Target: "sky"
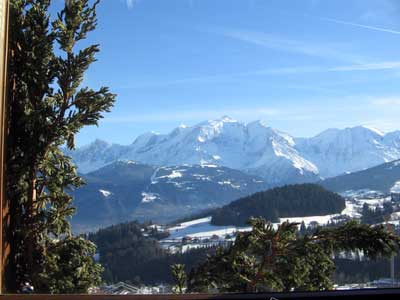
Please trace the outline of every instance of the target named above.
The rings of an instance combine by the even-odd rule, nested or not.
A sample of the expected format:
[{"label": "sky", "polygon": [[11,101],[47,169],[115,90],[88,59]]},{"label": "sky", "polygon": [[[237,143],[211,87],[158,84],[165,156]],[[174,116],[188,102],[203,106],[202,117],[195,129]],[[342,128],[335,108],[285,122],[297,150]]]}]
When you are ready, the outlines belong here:
[{"label": "sky", "polygon": [[99,138],[113,143],[130,144],[140,134],[150,131],[165,133],[182,124],[191,125],[226,115],[243,122],[262,120],[270,126],[300,137],[312,136],[328,128],[342,128],[359,125],[372,126],[384,131],[400,130],[400,1],[380,0],[190,0],[102,0],[98,8],[98,28],[89,35],[85,44],[99,43],[101,48],[97,60],[86,74],[84,84],[93,88],[108,86],[117,96],[115,107],[100,121],[99,126],[85,128],[77,136],[78,147]]}]

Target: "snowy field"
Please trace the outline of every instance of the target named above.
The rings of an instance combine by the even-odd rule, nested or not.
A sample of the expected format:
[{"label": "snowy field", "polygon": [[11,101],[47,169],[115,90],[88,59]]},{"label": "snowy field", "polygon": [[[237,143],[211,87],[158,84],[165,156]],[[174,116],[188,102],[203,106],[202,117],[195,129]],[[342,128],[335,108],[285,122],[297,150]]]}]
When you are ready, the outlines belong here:
[{"label": "snowy field", "polygon": [[[229,235],[238,231],[250,231],[252,227],[220,226],[216,226],[211,224],[211,217],[204,218],[182,223],[177,226],[169,228],[170,236],[164,240],[181,239],[184,237],[199,238],[209,238],[215,235],[222,237],[225,237],[228,233]],[[279,223],[272,224],[276,227],[281,223],[286,221],[299,223],[304,222],[307,227],[312,222],[316,222],[321,225],[325,225],[330,220],[334,217],[339,216],[339,214],[331,214],[331,215],[303,217],[281,218]]]},{"label": "snowy field", "polygon": [[[215,235],[223,238],[228,234],[230,235],[238,231],[250,231],[252,227],[220,226],[216,226],[211,224],[211,217],[203,218],[182,223],[174,227],[168,228],[170,235],[166,240],[182,239],[183,237],[200,238],[209,238]],[[280,223],[276,223],[272,224],[276,227],[281,223],[286,221],[299,223],[304,222],[307,227],[312,222],[316,222],[321,225],[325,225],[330,220],[334,217],[339,216],[339,214],[329,214],[331,215],[303,217],[281,218]]]},{"label": "snowy field", "polygon": [[215,235],[222,236],[226,236],[227,234],[231,234],[237,231],[248,231],[252,228],[248,227],[243,227],[239,228],[234,226],[219,226],[211,225],[211,217],[203,218],[182,223],[176,226],[169,228],[170,236],[166,239],[180,239],[184,237],[201,238],[209,238]]},{"label": "snowy field", "polygon": [[[230,235],[238,231],[247,231],[251,230],[251,227],[221,226],[216,226],[211,224],[211,217],[207,217],[203,218],[182,223],[166,229],[171,233],[169,237],[163,240],[165,242],[175,240],[179,240],[185,237],[204,239],[212,237],[213,235],[217,235],[223,240],[226,235]],[[343,216],[347,216],[351,218],[357,218],[361,217],[361,211],[364,203],[367,203],[371,208],[382,207],[384,202],[390,201],[390,197],[377,194],[375,194],[377,198],[372,198],[373,191],[363,194],[358,194],[358,197],[352,198],[348,198],[346,201],[346,208],[339,214],[333,214],[318,216],[281,218],[279,223],[274,223],[274,226],[286,221],[299,223],[304,222],[307,227],[313,222],[316,222],[320,225],[325,225],[330,221],[336,217]],[[394,213],[393,216],[396,220],[399,218],[400,213]]]}]

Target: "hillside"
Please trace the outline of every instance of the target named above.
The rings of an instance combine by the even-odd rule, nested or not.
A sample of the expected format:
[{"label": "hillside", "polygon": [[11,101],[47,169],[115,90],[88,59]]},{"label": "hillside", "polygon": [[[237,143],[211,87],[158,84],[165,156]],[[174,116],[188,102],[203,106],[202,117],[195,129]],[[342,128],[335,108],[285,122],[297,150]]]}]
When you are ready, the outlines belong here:
[{"label": "hillside", "polygon": [[103,280],[108,283],[115,283],[121,281],[130,281],[135,284],[152,284],[167,283],[172,284],[173,280],[171,274],[171,265],[176,264],[185,264],[187,272],[198,263],[205,260],[207,256],[214,249],[204,249],[192,250],[185,253],[171,254],[161,247],[158,241],[161,233],[151,226],[146,226],[137,222],[126,223],[115,225],[102,229],[94,233],[89,234],[89,239],[94,242],[97,246],[99,261],[105,269],[103,275]]},{"label": "hillside", "polygon": [[256,193],[250,196],[242,198],[220,208],[215,210],[212,214],[212,225],[234,225],[238,226],[245,225],[250,217],[262,217],[272,222],[278,222],[279,218],[290,217],[308,216],[325,215],[339,213],[345,208],[345,202],[344,198],[317,185],[313,184],[301,184],[297,185],[290,185]]},{"label": "hillside", "polygon": [[364,189],[378,191],[385,193],[389,193],[395,189],[397,184],[400,191],[400,160],[397,160],[358,172],[347,174],[327,179],[323,181],[319,182],[319,184],[332,191],[338,192],[355,191]]},{"label": "hillside", "polygon": [[239,198],[270,187],[263,179],[256,176],[249,175],[237,170],[212,165],[168,167],[158,167],[127,161],[119,161],[83,176],[87,184],[74,192],[77,213],[72,220],[74,231],[86,231],[130,220],[151,220],[159,222],[166,222],[204,210],[221,206]]}]

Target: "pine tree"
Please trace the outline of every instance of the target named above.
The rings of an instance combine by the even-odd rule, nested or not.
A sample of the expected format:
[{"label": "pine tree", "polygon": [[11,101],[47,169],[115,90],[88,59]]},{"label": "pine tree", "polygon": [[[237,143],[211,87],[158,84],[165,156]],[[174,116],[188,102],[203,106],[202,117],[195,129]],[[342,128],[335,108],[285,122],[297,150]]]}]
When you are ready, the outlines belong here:
[{"label": "pine tree", "polygon": [[49,12],[50,0],[11,0],[11,13],[10,62],[9,68],[10,80],[10,99],[8,109],[7,164],[7,195],[10,205],[10,221],[9,228],[11,244],[11,253],[8,264],[7,289],[14,293],[22,283],[28,281],[40,292],[86,292],[89,287],[100,282],[101,267],[93,262],[92,256],[95,252],[94,244],[81,237],[76,237],[72,235],[69,221],[75,211],[69,191],[84,184],[70,158],[64,155],[60,148],[64,145],[70,149],[74,149],[74,137],[83,126],[96,125],[103,112],[109,111],[114,102],[115,96],[104,87],[96,90],[81,86],[85,72],[95,60],[95,55],[99,50],[99,45],[92,45],[77,51],[79,41],[85,39],[88,33],[95,29],[97,23],[96,14],[97,1],[92,4],[87,0],[66,0],[62,10],[51,23]]},{"label": "pine tree", "polygon": [[301,222],[301,223],[299,232],[301,236],[304,236],[306,234],[307,230],[307,228],[304,221]]},{"label": "pine tree", "polygon": [[185,266],[181,264],[175,264],[171,266],[172,275],[175,283],[175,285],[173,288],[174,293],[180,294],[184,293],[186,284],[186,279]]},{"label": "pine tree", "polygon": [[346,251],[362,251],[366,257],[374,259],[381,257],[387,257],[399,250],[400,238],[389,232],[382,226],[374,227],[352,221],[341,226],[332,228],[317,228],[313,233],[302,236],[298,234],[297,223],[283,223],[276,229],[262,218],[250,219],[252,231],[238,233],[234,245],[227,249],[221,249],[215,254],[190,272],[188,280],[188,290],[192,292],[206,292],[215,288],[221,292],[252,292],[306,290],[310,291],[331,289],[333,285],[331,278],[335,269],[333,258],[335,253]]}]

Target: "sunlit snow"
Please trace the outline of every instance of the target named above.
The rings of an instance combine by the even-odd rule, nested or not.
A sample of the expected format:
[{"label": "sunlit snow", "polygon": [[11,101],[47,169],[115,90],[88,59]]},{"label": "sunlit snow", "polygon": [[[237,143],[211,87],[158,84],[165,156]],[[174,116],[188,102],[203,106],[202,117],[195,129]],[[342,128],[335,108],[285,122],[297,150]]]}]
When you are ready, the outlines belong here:
[{"label": "sunlit snow", "polygon": [[106,190],[100,189],[99,190],[99,191],[103,196],[107,198],[108,197],[112,194],[111,192]]},{"label": "sunlit snow", "polygon": [[400,193],[400,181],[397,181],[391,189],[390,192],[393,193]]},{"label": "sunlit snow", "polygon": [[232,181],[226,180],[224,181],[219,181],[218,184],[221,185],[228,185],[232,187],[232,188],[239,189],[240,187],[240,185],[236,185],[231,182]]},{"label": "sunlit snow", "polygon": [[153,202],[157,199],[157,195],[153,193],[142,192],[142,203],[148,203]]},{"label": "sunlit snow", "polygon": [[168,174],[170,175],[165,175],[157,177],[157,179],[165,178],[169,178],[171,179],[175,178],[179,178],[183,176],[182,173],[175,170],[173,170],[172,173]]}]

